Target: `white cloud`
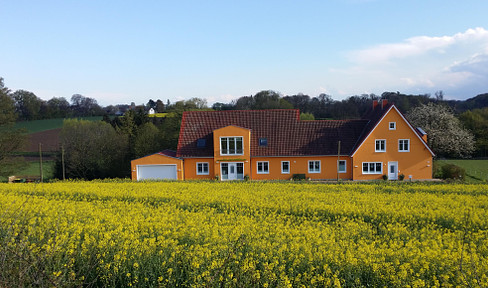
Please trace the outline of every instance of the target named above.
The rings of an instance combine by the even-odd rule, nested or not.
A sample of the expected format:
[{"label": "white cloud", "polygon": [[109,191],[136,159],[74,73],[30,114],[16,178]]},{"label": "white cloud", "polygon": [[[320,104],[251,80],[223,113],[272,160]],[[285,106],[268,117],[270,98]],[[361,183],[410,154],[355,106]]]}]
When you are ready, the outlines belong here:
[{"label": "white cloud", "polygon": [[465,98],[472,97],[480,93],[488,93],[488,30],[481,28],[475,28],[449,36],[434,37],[426,36],[413,37],[398,43],[381,44],[361,50],[353,51],[348,54],[351,66],[345,69],[337,69],[333,70],[334,75],[339,81],[343,82],[341,86],[348,85],[345,93],[357,94],[364,90],[381,92],[386,91],[400,91],[406,93],[432,93],[438,90],[444,90],[446,96],[456,98]]},{"label": "white cloud", "polygon": [[488,41],[488,31],[483,28],[477,28],[473,29],[469,29],[463,33],[458,33],[452,36],[433,37],[425,36],[419,36],[410,38],[400,43],[395,43],[383,44],[373,47],[357,51],[353,51],[350,55],[350,60],[359,63],[383,63],[398,59],[424,55],[428,53],[441,54],[448,54],[446,50],[453,46],[461,44],[473,44],[479,41],[482,45],[486,45]]}]

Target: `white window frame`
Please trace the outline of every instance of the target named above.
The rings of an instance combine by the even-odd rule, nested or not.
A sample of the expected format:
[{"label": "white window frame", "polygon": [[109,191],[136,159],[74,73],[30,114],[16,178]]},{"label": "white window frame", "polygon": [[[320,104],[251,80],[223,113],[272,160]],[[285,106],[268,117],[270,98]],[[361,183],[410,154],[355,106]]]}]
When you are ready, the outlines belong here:
[{"label": "white window frame", "polygon": [[[199,175],[209,175],[209,162],[197,162],[196,165],[196,174]],[[201,169],[203,172],[199,172],[199,166],[202,166],[202,169]],[[207,173],[206,171],[205,173],[203,168],[206,166],[207,170]]]},{"label": "white window frame", "polygon": [[[396,122],[389,122],[389,130],[396,130]],[[392,126],[393,123],[393,128]]]},{"label": "white window frame", "polygon": [[[386,152],[386,139],[376,139],[375,142],[375,152]],[[377,147],[378,145],[377,144],[382,142],[379,141],[383,141],[384,145],[384,150],[379,149],[381,150],[378,150]],[[381,144],[380,145],[381,147]]]},{"label": "white window frame", "polygon": [[[258,161],[256,162],[257,168],[256,167],[257,174],[269,174],[269,161]],[[259,168],[260,164],[262,165],[261,169]],[[266,164],[266,170],[263,168],[265,168],[264,164]]]},{"label": "white window frame", "polygon": [[[308,173],[321,173],[321,160],[309,160],[308,163]],[[317,163],[318,162],[319,166],[318,164],[319,168],[317,172],[315,169],[315,163]],[[314,169],[312,170],[310,170],[310,165],[313,161],[314,165]]]},{"label": "white window frame", "polygon": [[[243,155],[244,153],[244,141],[243,136],[223,136],[219,138],[220,151],[220,155]],[[222,147],[222,141],[223,139],[227,139],[227,145],[229,146],[229,138],[234,138],[234,146],[237,147],[237,143],[236,139],[239,138],[241,139],[242,147],[242,153],[229,153],[229,147],[226,148],[227,152],[228,153],[224,153]],[[237,148],[233,148],[236,150],[237,152]]]},{"label": "white window frame", "polygon": [[[362,164],[361,168],[362,174],[383,174],[383,163],[381,162],[362,162]],[[368,171],[365,172],[364,169],[364,165],[367,164],[368,166]],[[377,164],[380,164],[381,170],[379,171],[376,170]],[[374,171],[370,172],[372,171],[369,169],[371,166],[372,163],[374,166]]]},{"label": "white window frame", "polygon": [[[398,152],[410,152],[410,139],[399,139],[398,142]],[[401,145],[401,141],[406,141],[407,145],[407,148],[409,148],[405,150],[403,149],[405,145],[406,144]]]},{"label": "white window frame", "polygon": [[[281,174],[290,174],[290,169],[291,171],[290,165],[290,161],[281,161]],[[284,171],[283,166],[284,163],[288,163],[288,171]]]},{"label": "white window frame", "polygon": [[[347,160],[339,160],[338,159],[337,164],[338,173],[347,173]],[[340,162],[344,162],[344,170],[340,170]]]}]

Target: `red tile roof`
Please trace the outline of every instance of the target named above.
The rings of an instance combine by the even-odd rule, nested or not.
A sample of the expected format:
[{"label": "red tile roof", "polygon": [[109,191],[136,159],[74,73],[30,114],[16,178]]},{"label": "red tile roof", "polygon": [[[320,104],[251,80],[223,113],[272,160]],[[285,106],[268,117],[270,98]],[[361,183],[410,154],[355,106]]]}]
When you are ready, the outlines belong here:
[{"label": "red tile roof", "polygon": [[[364,119],[358,120],[329,120],[303,121],[299,120],[299,110],[276,110],[243,110],[221,111],[194,111],[184,112],[182,121],[176,157],[213,157],[213,131],[220,128],[231,125],[251,129],[251,156],[295,156],[318,155],[338,155],[338,141],[341,141],[341,155],[347,155],[352,152],[369,121]],[[206,144],[204,148],[197,148],[197,139],[206,139]],[[259,146],[259,138],[267,138],[267,146]]]}]

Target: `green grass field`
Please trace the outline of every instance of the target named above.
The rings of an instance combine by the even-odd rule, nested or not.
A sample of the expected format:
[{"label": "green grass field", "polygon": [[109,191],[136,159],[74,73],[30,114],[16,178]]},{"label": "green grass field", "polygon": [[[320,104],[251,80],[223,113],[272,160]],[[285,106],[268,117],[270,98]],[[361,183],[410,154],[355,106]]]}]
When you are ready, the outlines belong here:
[{"label": "green grass field", "polygon": [[[28,163],[27,167],[26,167],[17,173],[15,173],[15,175],[24,176],[40,176],[40,169],[39,167],[40,163],[38,162],[26,162]],[[43,161],[43,177],[44,181],[52,179],[54,175],[54,166],[55,162],[51,160],[47,161]],[[7,182],[8,178],[0,176],[0,182]]]},{"label": "green grass field", "polygon": [[[17,128],[22,128],[26,129],[29,133],[33,133],[40,132],[53,129],[62,128],[63,124],[64,118],[58,118],[54,119],[50,119],[40,120],[29,121],[17,122],[15,126]],[[91,121],[98,121],[102,120],[103,116],[93,116],[91,117],[81,117],[80,119]]]},{"label": "green grass field", "polygon": [[488,160],[437,160],[436,162],[441,165],[446,164],[453,164],[461,167],[466,170],[466,183],[480,183],[488,181]]}]

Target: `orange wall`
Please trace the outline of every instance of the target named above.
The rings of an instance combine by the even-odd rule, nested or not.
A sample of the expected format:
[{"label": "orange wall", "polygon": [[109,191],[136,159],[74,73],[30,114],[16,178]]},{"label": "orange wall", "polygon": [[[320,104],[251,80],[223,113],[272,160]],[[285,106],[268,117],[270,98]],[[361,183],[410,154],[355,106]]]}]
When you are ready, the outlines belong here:
[{"label": "orange wall", "polygon": [[[407,180],[411,174],[413,179],[432,179],[432,155],[417,135],[408,125],[393,107],[355,153],[353,157],[353,180],[365,180],[382,179],[382,175],[388,172],[387,166],[389,161],[398,161],[398,175],[403,174]],[[362,162],[383,162],[383,174],[362,174]],[[398,152],[398,139],[410,139],[410,152]],[[375,152],[375,140],[386,139],[386,152]],[[389,122],[396,122],[396,130],[389,130]]]},{"label": "orange wall", "polygon": [[[307,179],[309,178],[314,179],[337,179],[337,162],[338,158],[335,156],[318,156],[316,157],[260,157],[252,158],[251,165],[251,179],[258,180],[269,180],[273,179],[288,180],[292,178],[293,174],[305,174]],[[352,163],[351,158],[342,155],[339,160],[346,160],[346,173],[340,173],[339,175],[340,179],[352,179],[352,175],[351,171]],[[308,173],[308,160],[320,160],[321,162],[320,173]],[[257,174],[257,161],[269,161],[269,174]],[[281,161],[290,161],[290,174],[281,174]]]},{"label": "orange wall", "polygon": [[136,159],[131,161],[131,178],[133,181],[137,180],[137,170],[136,166],[139,165],[164,164],[177,164],[177,176],[178,180],[184,180],[183,160],[175,158],[157,154],[153,154],[148,156]]},{"label": "orange wall", "polygon": [[[220,162],[244,162],[244,175],[250,175],[250,165],[249,161],[250,157],[250,147],[251,131],[248,129],[235,126],[227,126],[213,131],[214,151],[214,163],[213,167],[214,175],[220,174]],[[243,155],[220,155],[220,137],[232,137],[235,136],[243,136]]]},{"label": "orange wall", "polygon": [[[197,179],[201,180],[206,179],[214,179],[215,177],[215,160],[212,158],[186,158],[184,159],[185,173],[185,180]],[[205,162],[209,163],[209,175],[197,175],[197,163],[203,163]]]}]

